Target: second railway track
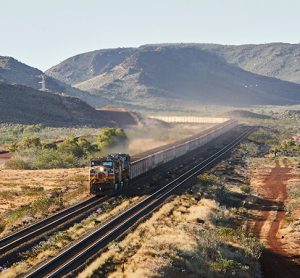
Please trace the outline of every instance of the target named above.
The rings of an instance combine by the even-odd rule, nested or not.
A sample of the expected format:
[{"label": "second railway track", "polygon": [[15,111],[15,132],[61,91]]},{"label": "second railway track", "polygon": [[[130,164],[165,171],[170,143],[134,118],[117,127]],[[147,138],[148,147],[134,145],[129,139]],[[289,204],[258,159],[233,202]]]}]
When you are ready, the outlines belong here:
[{"label": "second railway track", "polygon": [[171,195],[174,191],[192,181],[199,173],[222,157],[230,151],[236,146],[250,133],[252,129],[248,129],[230,143],[185,173],[141,201],[114,218],[96,230],[68,248],[52,259],[39,267],[25,277],[61,277],[79,267],[96,254],[111,241],[117,238],[138,221],[156,208]]},{"label": "second railway track", "polygon": [[[6,253],[24,244],[37,237],[39,237],[51,230],[65,223],[70,220],[90,211],[95,209],[105,201],[109,198],[107,197],[99,198],[93,197],[78,204],[63,210],[42,220],[15,233],[5,237],[0,240],[0,253],[2,257]],[[5,264],[1,258],[0,259],[1,265]]]}]

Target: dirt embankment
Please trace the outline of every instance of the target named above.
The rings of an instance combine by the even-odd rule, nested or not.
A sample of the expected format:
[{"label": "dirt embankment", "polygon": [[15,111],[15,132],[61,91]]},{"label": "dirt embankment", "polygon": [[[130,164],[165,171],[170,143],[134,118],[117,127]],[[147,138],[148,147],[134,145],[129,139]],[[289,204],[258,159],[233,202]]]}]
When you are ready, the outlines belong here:
[{"label": "dirt embankment", "polygon": [[284,210],[288,197],[287,190],[288,181],[294,177],[292,171],[292,166],[288,163],[287,159],[280,161],[276,159],[275,164],[263,167],[259,166],[254,170],[251,182],[259,196],[256,207],[254,211],[255,216],[252,225],[252,227],[259,237],[260,241],[264,243],[266,247],[261,259],[263,274],[264,278],[289,277],[300,277],[300,243],[297,239],[286,241],[282,231],[286,225],[286,214]]}]

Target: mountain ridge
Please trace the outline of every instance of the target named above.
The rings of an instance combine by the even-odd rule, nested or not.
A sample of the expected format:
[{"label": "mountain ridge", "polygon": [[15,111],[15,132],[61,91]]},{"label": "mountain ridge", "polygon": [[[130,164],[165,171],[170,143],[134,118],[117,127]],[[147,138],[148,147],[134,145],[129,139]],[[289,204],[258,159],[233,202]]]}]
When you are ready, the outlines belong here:
[{"label": "mountain ridge", "polygon": [[[127,57],[139,50],[147,48],[171,46],[174,47],[183,47],[190,46],[195,48],[209,51],[225,59],[226,62],[234,64],[245,70],[263,75],[297,83],[300,83],[300,44],[295,44],[279,42],[272,42],[274,43],[256,44],[232,45],[225,45],[209,43],[174,43],[152,44],[147,44],[134,48],[127,48],[131,50],[127,52]],[[70,61],[74,62],[75,58],[79,59],[83,59],[92,53],[95,55],[102,52],[113,54],[116,50],[124,48],[113,48],[111,49],[102,49],[84,53],[71,57],[45,71],[47,75],[52,76],[54,70],[59,71],[62,66],[73,66],[67,63]],[[287,59],[286,57],[281,61],[275,60],[280,58],[279,52],[282,51],[282,55],[290,56],[289,58],[297,57],[298,60],[293,63],[289,63],[293,66],[295,76],[288,78],[284,78],[285,76],[290,75],[283,72],[276,72],[277,67]],[[273,73],[267,68],[256,68],[250,63],[254,60],[260,60],[260,66],[267,66],[268,57],[271,57],[274,61],[274,65],[275,69]],[[62,70],[60,74],[61,79],[65,76]],[[76,84],[80,82],[69,81],[69,84]],[[284,48],[288,49],[289,53],[284,53]]]},{"label": "mountain ridge", "polygon": [[[99,65],[98,71],[88,76],[77,66],[73,67],[75,60],[85,60],[85,55],[95,55],[100,59],[97,51],[77,55],[68,68],[68,74],[74,70],[74,76],[83,74],[85,80],[78,83],[78,79],[69,81],[73,86],[81,90],[88,91],[96,97],[102,98],[119,105],[142,107],[144,106],[165,108],[166,103],[175,106],[190,105],[190,103],[232,105],[288,104],[299,103],[300,85],[276,78],[274,72],[262,74],[262,65],[259,66],[260,72],[256,73],[255,67],[251,68],[251,59],[260,59],[261,55],[258,49],[253,57],[251,50],[259,48],[264,49],[265,53],[273,52],[272,59],[282,52],[286,58],[288,51],[280,52],[281,47],[288,47],[294,49],[291,55],[296,57],[300,56],[300,45],[281,44],[275,43],[274,44],[237,46],[226,46],[210,44],[154,44],[144,45],[137,48],[123,49],[122,59],[114,59],[115,63],[108,65],[102,61]],[[121,49],[108,49],[101,52],[111,56]],[[51,68],[61,73],[64,79],[64,72],[60,64]],[[300,72],[300,63],[296,63],[294,73]],[[235,51],[233,47],[238,47],[236,56],[230,53]],[[89,68],[89,62],[85,61],[84,69]],[[62,63],[67,67],[69,58]],[[272,67],[281,63],[273,62]],[[51,75],[51,70],[47,70],[47,74]]]},{"label": "mountain ridge", "polygon": [[[10,84],[19,84],[40,89],[43,75],[47,89],[52,92],[56,92],[77,97],[96,108],[107,105],[118,105],[135,109],[146,108],[164,109],[169,106],[180,109],[184,107],[215,104],[239,106],[250,105],[276,105],[295,104],[299,103],[300,84],[278,79],[276,76],[288,75],[290,79],[297,79],[300,72],[300,45],[296,44],[275,43],[259,45],[252,45],[230,46],[214,44],[153,44],[143,45],[137,48],[121,48],[96,50],[71,57],[43,73],[39,70],[26,65],[10,57],[0,57],[0,80]],[[290,69],[287,64],[293,59],[294,63]],[[270,62],[266,63],[267,58]]]},{"label": "mountain ridge", "polygon": [[291,104],[295,101],[299,102],[300,96],[300,85],[248,72],[225,62],[216,55],[205,51],[188,47],[183,48],[181,47],[177,48],[171,47],[147,47],[127,58],[120,64],[108,71],[76,85],[79,89],[92,92],[93,94],[112,99],[123,99],[128,102],[133,102],[137,99],[146,98],[153,98],[153,104],[156,99],[163,97],[167,99],[177,98],[179,100],[194,100],[206,104],[210,104],[214,103],[221,104],[244,105],[269,104]]}]

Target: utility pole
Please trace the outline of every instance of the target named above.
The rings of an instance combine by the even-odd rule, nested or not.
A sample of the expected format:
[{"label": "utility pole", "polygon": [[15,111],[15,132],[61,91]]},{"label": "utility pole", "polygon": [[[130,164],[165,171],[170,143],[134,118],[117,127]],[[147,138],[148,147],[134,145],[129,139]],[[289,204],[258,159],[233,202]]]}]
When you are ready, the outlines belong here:
[{"label": "utility pole", "polygon": [[42,80],[39,82],[37,82],[41,84],[41,89],[39,90],[44,91],[48,91],[46,88],[45,80],[45,76],[46,75],[42,74],[38,77],[41,77]]}]

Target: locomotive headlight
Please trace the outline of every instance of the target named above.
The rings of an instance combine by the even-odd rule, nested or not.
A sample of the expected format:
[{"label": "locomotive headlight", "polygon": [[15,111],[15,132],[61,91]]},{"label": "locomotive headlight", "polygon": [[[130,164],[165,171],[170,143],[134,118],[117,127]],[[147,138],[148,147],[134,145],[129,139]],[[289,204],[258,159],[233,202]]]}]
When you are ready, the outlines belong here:
[{"label": "locomotive headlight", "polygon": [[104,172],[104,167],[100,166],[99,169],[100,172]]}]

